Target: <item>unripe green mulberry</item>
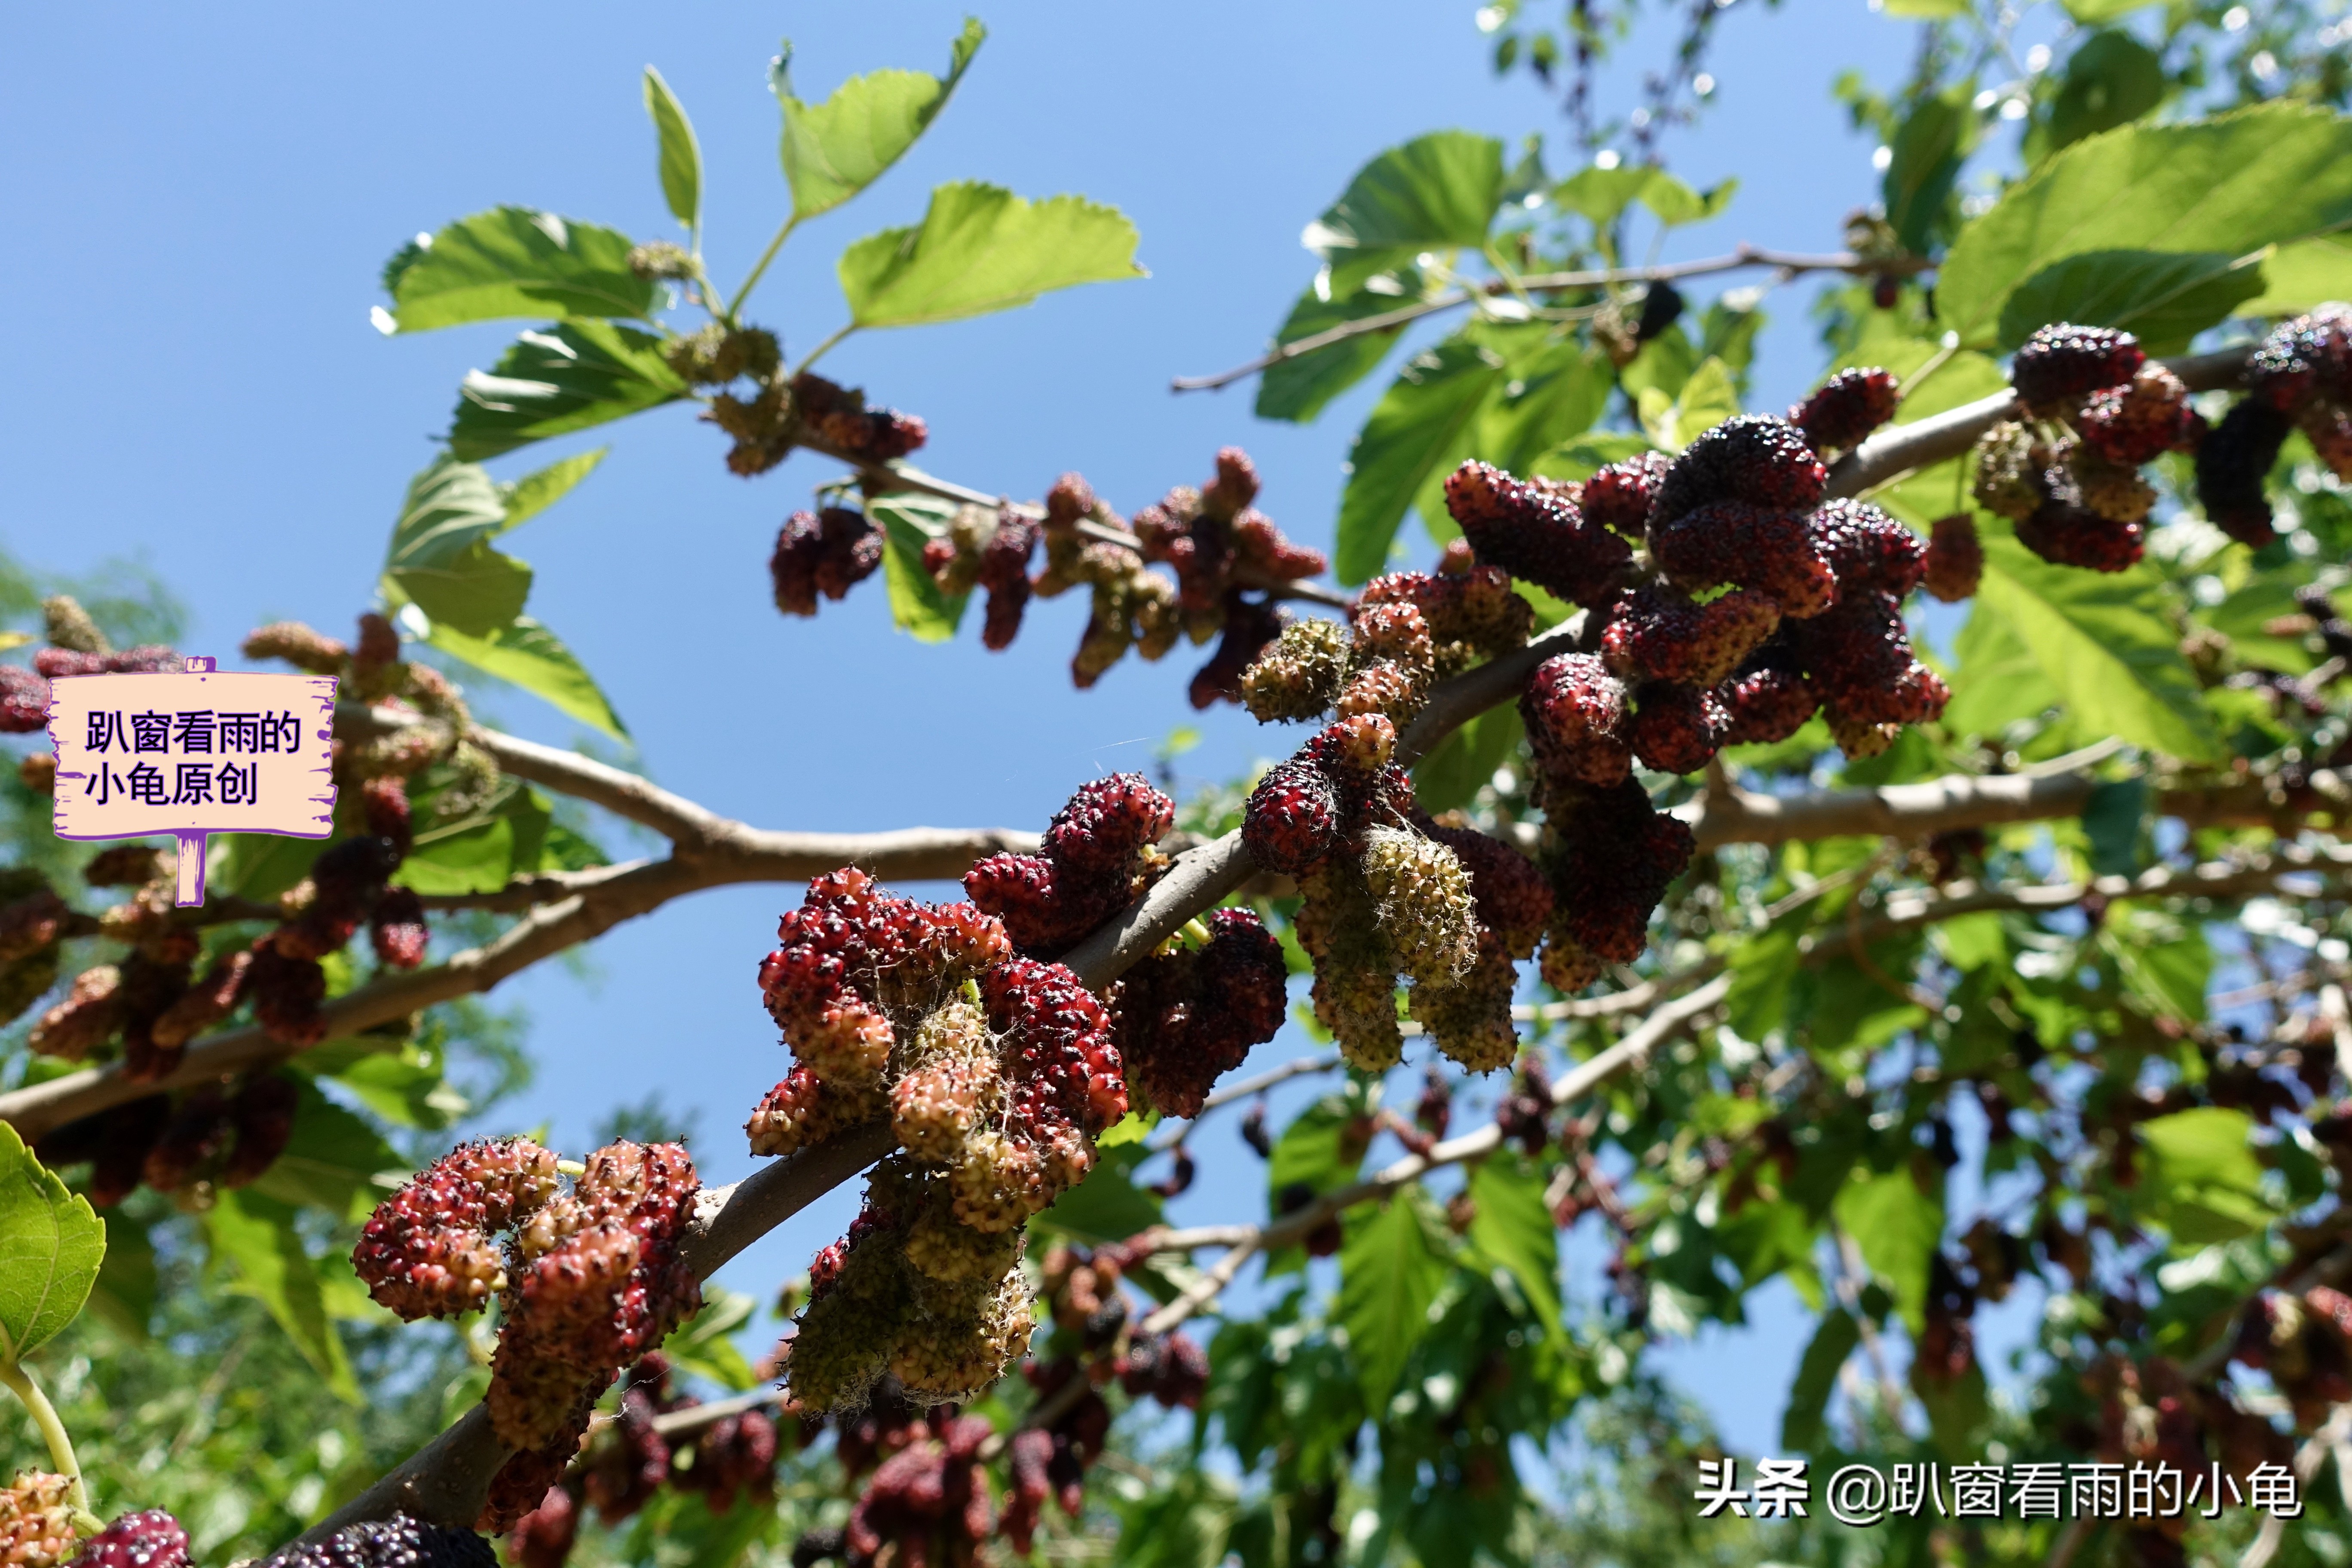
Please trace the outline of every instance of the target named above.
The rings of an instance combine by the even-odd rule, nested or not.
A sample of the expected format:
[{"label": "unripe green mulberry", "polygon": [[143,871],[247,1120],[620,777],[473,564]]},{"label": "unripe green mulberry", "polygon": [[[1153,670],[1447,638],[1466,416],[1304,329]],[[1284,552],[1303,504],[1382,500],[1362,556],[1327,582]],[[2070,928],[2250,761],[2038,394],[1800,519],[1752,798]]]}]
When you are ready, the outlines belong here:
[{"label": "unripe green mulberry", "polygon": [[970,1399],[993,1384],[1015,1357],[1026,1350],[1034,1321],[1027,1284],[1017,1268],[1007,1272],[997,1289],[968,1313],[947,1319],[925,1318],[917,1331],[902,1334],[889,1360],[889,1369],[912,1398],[920,1403],[945,1403]]},{"label": "unripe green mulberry", "polygon": [[1008,1138],[1001,1132],[984,1131],[967,1137],[964,1156],[950,1173],[954,1211],[959,1219],[976,1229],[992,1232],[1009,1231],[1048,1205],[1053,1194],[1039,1151],[1033,1145]]},{"label": "unripe green mulberry", "polygon": [[2017,520],[2030,516],[2048,495],[2042,475],[2048,465],[2048,452],[2024,426],[2012,421],[2002,421],[1990,427],[1979,440],[1974,452],[1974,474],[1971,493],[1978,503],[1999,515]]},{"label": "unripe green mulberry", "polygon": [[1340,623],[1311,617],[1291,622],[1242,676],[1244,704],[1260,722],[1307,721],[1321,716],[1337,698],[1347,664],[1349,638]]},{"label": "unripe green mulberry", "polygon": [[1457,857],[1447,847],[1412,832],[1377,827],[1367,834],[1363,868],[1366,884],[1376,904],[1381,929],[1402,970],[1417,982],[1443,984],[1458,977],[1476,959],[1477,931],[1470,879]]},{"label": "unripe green mulberry", "polygon": [[1508,952],[1492,933],[1481,933],[1478,961],[1449,984],[1416,984],[1407,999],[1410,1016],[1422,1024],[1442,1053],[1473,1073],[1486,1073],[1509,1066],[1517,1055],[1518,1045],[1511,1008],[1517,973]]},{"label": "unripe green mulberry", "polygon": [[82,653],[102,655],[112,651],[111,644],[79,601],[69,595],[57,595],[42,600],[46,640],[53,647]]},{"label": "unripe green mulberry", "polygon": [[329,676],[341,675],[351,652],[346,645],[299,622],[279,622],[258,628],[245,639],[241,651],[247,659],[278,659],[315,675]]},{"label": "unripe green mulberry", "polygon": [[695,267],[691,254],[673,241],[656,240],[634,246],[627,254],[626,262],[634,276],[646,280],[684,280],[695,277]]}]

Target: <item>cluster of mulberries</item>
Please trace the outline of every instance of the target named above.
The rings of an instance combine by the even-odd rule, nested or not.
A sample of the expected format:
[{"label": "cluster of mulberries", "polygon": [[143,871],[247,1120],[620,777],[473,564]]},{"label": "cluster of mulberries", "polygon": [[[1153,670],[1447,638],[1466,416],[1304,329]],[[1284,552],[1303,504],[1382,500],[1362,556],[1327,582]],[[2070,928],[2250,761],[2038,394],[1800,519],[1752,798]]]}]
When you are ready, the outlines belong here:
[{"label": "cluster of mulberries", "polygon": [[696,332],[675,339],[664,347],[663,357],[671,369],[692,386],[720,386],[745,376],[763,384],[772,380],[782,363],[782,345],[772,331],[759,327],[730,327],[714,321]]},{"label": "cluster of mulberries", "polygon": [[[989,590],[982,640],[995,651],[1013,644],[1030,597],[1052,598],[1082,585],[1091,590],[1090,614],[1071,666],[1074,684],[1089,689],[1130,649],[1155,662],[1183,638],[1200,646],[1217,637],[1219,645],[1191,683],[1190,700],[1199,708],[1239,698],[1241,674],[1285,624],[1269,591],[1321,572],[1323,555],[1296,545],[1250,504],[1258,490],[1255,468],[1237,447],[1218,453],[1215,478],[1205,489],[1179,488],[1128,521],[1103,501],[1078,473],[1065,474],[1047,492],[1042,509],[965,507],[925,550],[925,563],[944,594],[958,597],[979,586]],[[1176,581],[1146,569],[1156,563],[1172,567]],[[1032,575],[1031,564],[1042,544],[1045,564]]]},{"label": "cluster of mulberries", "polygon": [[1898,384],[1890,372],[1879,367],[1843,369],[1789,411],[1788,422],[1797,427],[1815,452],[1849,449],[1893,418],[1900,399]]},{"label": "cluster of mulberries", "polygon": [[172,647],[146,644],[128,650],[115,650],[88,613],[71,596],[55,595],[44,602],[47,646],[33,652],[31,668],[0,664],[0,733],[33,733],[47,728],[52,679],[98,674],[168,672],[181,668],[181,658]]},{"label": "cluster of mulberries", "polygon": [[840,602],[851,587],[873,574],[881,563],[884,549],[883,534],[860,511],[844,507],[826,507],[819,513],[794,511],[781,529],[770,563],[776,606],[782,614],[811,617],[817,613],[819,596]]},{"label": "cluster of mulberries", "polygon": [[[784,1377],[803,1407],[819,1412],[858,1403],[885,1373],[924,1403],[960,1399],[983,1390],[1026,1342],[1028,1295],[1018,1268],[1026,1222],[1092,1168],[1095,1138],[1127,1110],[1123,1070],[1108,1016],[1065,967],[1014,954],[1006,925],[974,905],[928,906],[887,893],[859,871],[847,869],[814,881],[803,905],[780,922],[781,946],[761,963],[761,989],[797,1059],[793,1073],[764,1100],[748,1126],[755,1153],[790,1152],[853,1122],[887,1115],[901,1150],[875,1169],[858,1222],[812,1265],[812,1295],[784,1361]],[[1168,801],[1132,776],[1090,784],[1054,820],[1036,864],[1076,893],[1095,882],[1125,889],[1169,819]]]},{"label": "cluster of mulberries", "polygon": [[1292,622],[1251,663],[1239,682],[1242,700],[1262,722],[1311,721],[1334,712],[1342,718],[1378,713],[1398,726],[1409,721],[1424,704],[1433,682],[1525,643],[1532,625],[1533,608],[1513,591],[1509,575],[1496,566],[1474,566],[1464,559],[1455,572],[1395,574],[1375,579],[1358,595],[1346,626],[1321,619]]},{"label": "cluster of mulberries", "polygon": [[2200,503],[2211,521],[2242,542],[2260,547],[2276,537],[2263,485],[2289,433],[2300,427],[2322,463],[2340,479],[2352,478],[2352,307],[2330,303],[2278,326],[2251,357],[2243,377],[2249,395],[2231,407],[2197,449],[2196,481]]},{"label": "cluster of mulberries", "polygon": [[256,1568],[496,1568],[498,1557],[488,1541],[470,1531],[446,1528],[396,1512],[386,1520],[364,1521],[345,1527],[320,1542],[293,1545],[262,1561]]},{"label": "cluster of mulberries", "polygon": [[2018,539],[2053,563],[2118,573],[2137,561],[2144,551],[2145,521],[2158,496],[2139,469],[2168,450],[2194,450],[2207,437],[2181,381],[2163,365],[2148,361],[2132,334],[2063,323],[2037,330],[2011,362],[2011,383],[2027,419],[1997,423],[1979,440],[1972,490],[1978,503],[2015,521]]},{"label": "cluster of mulberries", "polygon": [[1240,1065],[1254,1046],[1273,1039],[1286,1016],[1286,965],[1280,945],[1255,912],[1222,908],[1207,916],[1208,940],[1197,947],[1179,942],[1129,968],[1106,997],[1131,1096],[1171,1117],[1196,1117],[1219,1077]]},{"label": "cluster of mulberries", "polygon": [[[805,446],[861,465],[882,465],[921,448],[929,436],[923,419],[888,408],[868,408],[864,393],[805,372],[783,381],[770,363],[768,375],[754,395],[747,399],[727,391],[715,395],[703,416],[735,439],[726,460],[729,470],[747,479],[774,468],[797,446]],[[767,358],[763,347],[745,343],[742,374],[752,374],[751,357]],[[690,339],[673,351],[688,356],[698,351],[682,348]],[[725,353],[724,339],[714,352]]]},{"label": "cluster of mulberries", "polygon": [[201,1086],[176,1098],[152,1094],[65,1124],[42,1137],[36,1148],[43,1163],[58,1169],[88,1162],[92,1168],[83,1189],[93,1204],[103,1208],[119,1205],[140,1184],[202,1205],[211,1188],[246,1186],[268,1172],[290,1143],[299,1097],[295,1083],[280,1075],[257,1074],[231,1091],[216,1085]]},{"label": "cluster of mulberries", "polygon": [[1392,761],[1396,730],[1383,715],[1366,713],[1339,720],[1262,778],[1245,804],[1242,841],[1260,868],[1297,879],[1303,900],[1296,930],[1315,968],[1314,1002],[1317,1017],[1334,1034],[1350,1064],[1381,1071],[1400,1060],[1402,1038],[1394,994],[1400,973],[1419,987],[1455,986],[1478,960],[1480,938],[1469,873],[1453,849],[1416,829],[1410,778]]},{"label": "cluster of mulberries", "polygon": [[562,1191],[553,1154],[527,1139],[464,1143],[385,1200],[368,1223],[353,1253],[354,1268],[378,1301],[406,1320],[460,1315],[499,1300],[504,1318],[486,1401],[495,1431],[515,1453],[494,1478],[480,1528],[502,1531],[540,1504],[571,1461],[595,1403],[619,1371],[649,1351],[699,1304],[699,1286],[678,1251],[699,1187],[690,1158],[679,1145],[616,1142],[593,1153],[570,1193]]},{"label": "cluster of mulberries", "polygon": [[1150,888],[1171,862],[1154,845],[1173,827],[1174,803],[1138,773],[1124,773],[1088,782],[1050,821],[1039,854],[999,854],[977,861],[962,880],[971,902],[1000,920],[1015,950],[1031,957],[1057,957]]}]

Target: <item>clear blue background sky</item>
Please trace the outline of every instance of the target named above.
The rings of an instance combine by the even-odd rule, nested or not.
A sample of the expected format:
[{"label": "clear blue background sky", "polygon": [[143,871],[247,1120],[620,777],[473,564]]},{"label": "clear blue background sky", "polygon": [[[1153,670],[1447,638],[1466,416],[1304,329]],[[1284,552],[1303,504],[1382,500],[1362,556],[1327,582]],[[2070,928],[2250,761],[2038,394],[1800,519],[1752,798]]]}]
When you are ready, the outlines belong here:
[{"label": "clear blue background sky", "polygon": [[[118,556],[149,563],[191,607],[190,651],[228,655],[251,626],[290,616],[343,635],[370,600],[398,497],[446,425],[458,376],[494,359],[510,329],[493,325],[386,341],[368,325],[380,265],[409,235],[503,201],[543,206],[651,237],[668,235],[637,73],[656,62],[688,107],[704,147],[709,254],[723,284],[740,279],[784,207],[766,63],[786,33],[804,98],[880,65],[942,69],[962,6],[901,0],[886,5],[412,5],[391,11],[335,6],[21,6],[1,16],[4,268],[19,307],[0,394],[6,547],[38,571],[80,575]],[[1150,280],[1084,289],[992,320],[851,340],[826,368],[929,420],[926,466],[980,488],[1031,495],[1075,467],[1125,511],[1206,474],[1218,445],[1246,446],[1266,477],[1262,505],[1297,538],[1328,547],[1348,443],[1385,379],[1376,377],[1306,429],[1254,421],[1247,389],[1171,398],[1168,377],[1221,368],[1258,351],[1314,268],[1297,236],[1370,154],[1428,129],[1548,133],[1559,173],[1561,115],[1525,76],[1497,84],[1467,3],[1101,5],[1024,2],[990,10],[991,38],[943,120],[875,191],[796,237],[751,312],[803,351],[842,319],[832,258],[858,235],[916,218],[933,183],[977,176],[1034,196],[1072,190],[1123,207],[1139,225]],[[765,826],[857,830],[919,823],[1036,826],[1087,775],[1139,764],[1174,725],[1198,722],[1206,739],[1181,764],[1195,778],[1225,777],[1286,746],[1231,709],[1196,719],[1181,695],[1197,656],[1122,665],[1090,693],[1068,686],[1083,596],[1038,606],[1012,652],[919,647],[891,632],[879,579],[811,622],[772,610],[764,565],[778,524],[832,468],[805,456],[750,484],[723,470],[723,439],[675,409],[499,463],[509,475],[599,440],[616,449],[585,487],[509,542],[539,573],[530,607],[589,662],[665,784]],[[607,1107],[654,1091],[702,1115],[696,1152],[714,1181],[745,1173],[739,1123],[785,1064],[752,978],[792,889],[707,893],[605,937],[585,978],[550,965],[496,994],[528,1009],[540,1080],[511,1115],[578,1149]],[[1711,68],[1721,84],[1702,128],[1669,138],[1671,164],[1695,185],[1741,177],[1728,216],[1675,236],[1669,258],[1715,253],[1737,240],[1823,250],[1875,189],[1869,139],[1849,131],[1827,85],[1846,66],[1891,81],[1912,34],[1853,0],[1742,1],[1723,19]],[[1776,1296],[1753,1329],[1664,1354],[1745,1452],[1769,1451],[1806,1325]],[[1801,289],[1775,296],[1756,389],[1760,407],[1783,405],[1822,370]],[[856,1200],[843,1192],[776,1234],[724,1277],[764,1296],[845,1224]],[[1261,1169],[1223,1126],[1180,1218],[1237,1217],[1261,1202]],[[488,702],[493,721],[559,743],[572,732],[551,710],[512,692]],[[1603,89],[1604,108],[1629,108],[1662,40],[1649,28]],[[1294,1030],[1260,1051],[1250,1070],[1306,1047]]]}]

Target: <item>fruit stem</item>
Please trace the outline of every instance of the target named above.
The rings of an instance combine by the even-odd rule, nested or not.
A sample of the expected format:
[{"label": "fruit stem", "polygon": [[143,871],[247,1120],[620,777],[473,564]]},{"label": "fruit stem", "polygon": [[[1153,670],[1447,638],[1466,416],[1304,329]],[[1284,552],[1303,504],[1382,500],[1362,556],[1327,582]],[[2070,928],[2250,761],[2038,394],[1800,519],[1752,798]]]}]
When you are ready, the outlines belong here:
[{"label": "fruit stem", "polygon": [[75,1513],[78,1530],[84,1519],[90,1519],[90,1533],[103,1526],[91,1515],[79,1462],[69,1436],[54,1408],[27,1369],[13,1362],[0,1363],[0,1382],[9,1388],[26,1406],[49,1448],[52,1462],[68,1480],[68,1500]]},{"label": "fruit stem", "polygon": [[586,1165],[583,1162],[560,1159],[556,1162],[556,1168],[559,1173],[577,1178],[586,1173]]},{"label": "fruit stem", "polygon": [[801,219],[796,214],[785,220],[731,300],[726,303],[723,319],[730,326],[736,325],[738,316],[754,289]]}]

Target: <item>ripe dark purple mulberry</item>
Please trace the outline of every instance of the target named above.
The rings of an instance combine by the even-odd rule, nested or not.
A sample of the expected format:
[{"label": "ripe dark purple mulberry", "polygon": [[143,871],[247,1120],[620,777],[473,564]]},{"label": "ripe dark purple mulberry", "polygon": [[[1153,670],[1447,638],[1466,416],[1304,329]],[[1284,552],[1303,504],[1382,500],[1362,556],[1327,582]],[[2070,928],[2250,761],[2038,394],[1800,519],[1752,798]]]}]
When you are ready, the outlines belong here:
[{"label": "ripe dark purple mulberry", "polygon": [[1726,744],[1772,743],[1792,737],[1819,708],[1819,696],[1796,666],[1786,646],[1776,646],[1756,658],[1717,690],[1729,716]]},{"label": "ripe dark purple mulberry", "polygon": [[1094,780],[1081,786],[1050,823],[1044,836],[1044,851],[1062,866],[1089,875],[1115,874],[1125,879],[1135,856],[1164,837],[1174,824],[1174,802],[1139,773],[1128,773]]},{"label": "ripe dark purple mulberry", "polygon": [[1842,369],[1790,411],[1788,417],[1815,450],[1852,447],[1895,416],[1900,391],[1892,374],[1882,367]]},{"label": "ripe dark purple mulberry", "polygon": [[1950,694],[1944,681],[1916,659],[1898,601],[1890,594],[1866,589],[1843,596],[1832,611],[1795,627],[1791,639],[1803,668],[1832,713],[1866,724],[1924,722],[1939,715]]},{"label": "ripe dark purple mulberry", "polygon": [[1629,963],[1639,957],[1645,942],[1648,920],[1671,881],[1684,870],[1696,847],[1692,829],[1675,817],[1656,812],[1642,786],[1631,779],[1611,787],[1558,792],[1548,809],[1546,858],[1555,894],[1552,931],[1605,963]]},{"label": "ripe dark purple mulberry", "polygon": [[2252,394],[2281,414],[2295,414],[2315,395],[2342,403],[2352,402],[2352,308],[2335,303],[2280,324],[2265,339],[2247,363],[2245,383]]},{"label": "ripe dark purple mulberry", "polygon": [[1736,500],[1717,500],[1662,522],[1654,518],[1650,544],[1653,559],[1677,586],[1692,591],[1724,584],[1759,590],[1778,601],[1784,616],[1799,618],[1819,614],[1836,598],[1836,579],[1809,531],[1810,511],[1769,508]]},{"label": "ripe dark purple mulberry", "polygon": [[414,969],[422,963],[430,936],[421,899],[411,888],[395,887],[387,889],[377,902],[371,915],[371,941],[380,962],[394,969]]},{"label": "ripe dark purple mulberry", "polygon": [[1711,686],[1724,678],[1779,627],[1781,607],[1769,595],[1749,590],[1737,590],[1701,605],[1671,590],[1644,586],[1620,596],[1601,637],[1601,656],[1613,673]]},{"label": "ripe dark purple mulberry", "polygon": [[2250,396],[2236,403],[2200,446],[2194,461],[2199,500],[2209,520],[2236,541],[2258,548],[2275,540],[2272,511],[2264,492],[2266,481],[2293,424],[2287,416],[2261,398]]},{"label": "ripe dark purple mulberry", "polygon": [[1482,462],[1468,462],[1448,478],[1445,488],[1447,508],[1483,563],[1493,565],[1561,597],[1581,604],[1596,604],[1606,598],[1629,563],[1632,552],[1625,541],[1584,517],[1565,493],[1543,481],[1524,481]]},{"label": "ripe dark purple mulberry", "polygon": [[2070,412],[2092,393],[2129,383],[2147,359],[2135,336],[2109,329],[2059,323],[2039,328],[2018,351],[2011,363],[2011,383],[2020,400],[2037,412]]},{"label": "ripe dark purple mulberry", "polygon": [[[2047,500],[2014,526],[2017,539],[2036,555],[2053,563],[2106,573],[2121,573],[2137,562],[2144,552],[2144,526],[2139,522],[2116,521],[2057,499]],[[2267,504],[2262,526],[2267,527]]]},{"label": "ripe dark purple mulberry", "polygon": [[1727,420],[1702,433],[1671,466],[1660,482],[1652,514],[1653,537],[1660,521],[1671,521],[1709,503],[1733,501],[1766,509],[1808,511],[1822,500],[1827,470],[1799,430],[1786,420],[1766,415],[1748,415]]},{"label": "ripe dark purple mulberry", "polygon": [[2127,384],[2092,393],[2075,425],[2084,443],[2112,463],[2129,468],[2150,462],[2179,443],[2190,414],[2187,388],[2178,376],[2159,363],[2144,364]]},{"label": "ripe dark purple mulberry", "polygon": [[1874,589],[1903,597],[1922,582],[1927,565],[1927,545],[1909,529],[1870,502],[1842,499],[1826,501],[1807,523],[1816,552],[1828,563],[1836,578],[1841,595],[1857,589]]},{"label": "ripe dark purple mulberry", "polygon": [[291,1138],[299,1098],[294,1082],[279,1074],[268,1073],[249,1080],[230,1101],[228,1113],[235,1135],[234,1147],[220,1173],[223,1184],[231,1187],[246,1185],[266,1173],[286,1149]]},{"label": "ripe dark purple mulberry", "polygon": [[496,1568],[497,1554],[487,1540],[472,1531],[440,1527],[396,1511],[390,1518],[350,1525],[315,1544],[291,1546],[263,1561],[257,1568]]},{"label": "ripe dark purple mulberry", "polygon": [[850,587],[872,574],[881,563],[884,545],[881,533],[860,511],[832,506],[817,515],[803,511],[792,514],[779,533],[771,565],[776,607],[787,616],[810,616],[816,614],[819,595],[837,601],[845,597]]}]

